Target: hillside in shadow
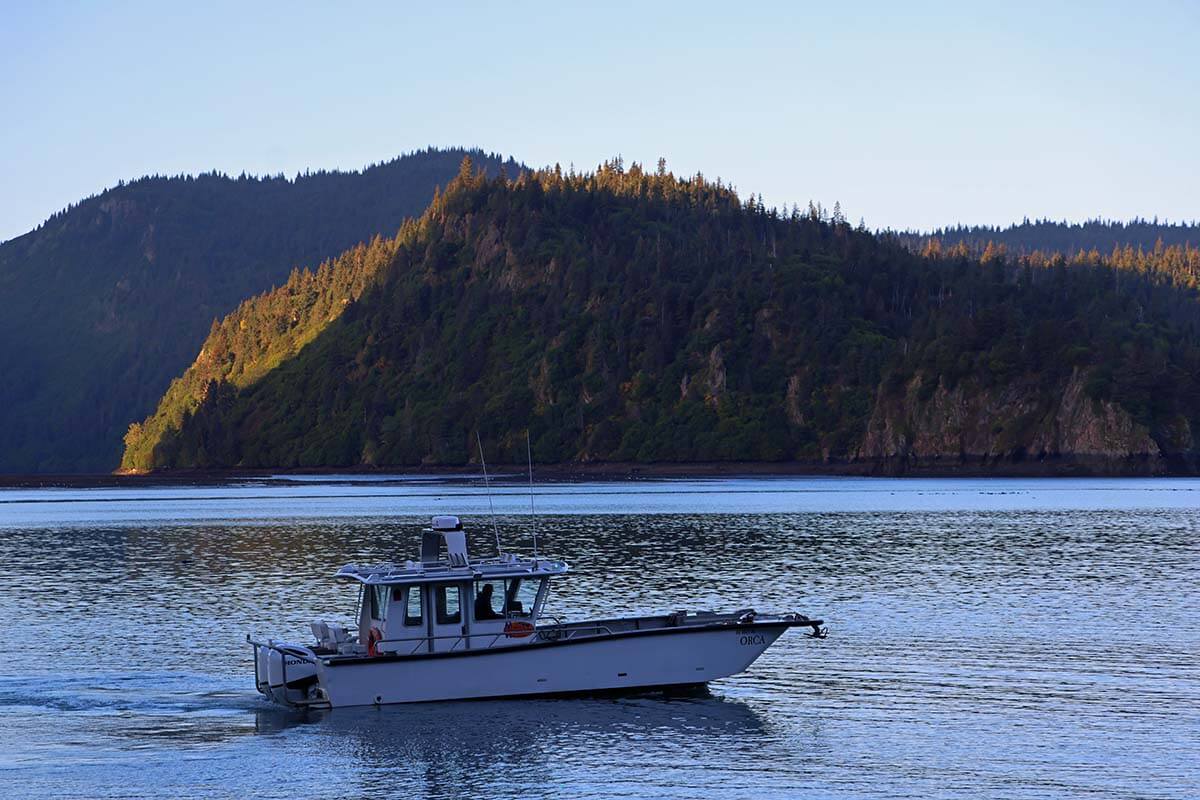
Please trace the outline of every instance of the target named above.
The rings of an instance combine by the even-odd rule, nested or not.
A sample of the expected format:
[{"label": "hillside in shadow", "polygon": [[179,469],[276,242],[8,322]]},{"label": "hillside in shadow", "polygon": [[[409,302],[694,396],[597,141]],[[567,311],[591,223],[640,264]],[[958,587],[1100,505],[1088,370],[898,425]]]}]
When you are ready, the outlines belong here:
[{"label": "hillside in shadow", "polygon": [[[378,234],[393,235],[405,218],[419,215],[428,205],[437,186],[450,182],[467,150],[428,150],[413,153],[357,172],[315,172],[289,179],[218,175],[143,178],[103,192],[56,214],[35,230],[0,245],[0,294],[6,301],[0,321],[0,472],[68,472],[110,470],[119,462],[122,436],[131,422],[150,413],[172,379],[191,363],[215,320],[229,313],[245,298],[284,283],[293,268],[332,257]],[[513,176],[520,165],[493,155],[471,152],[479,167],[497,175],[503,164]]]},{"label": "hillside in shadow", "polygon": [[242,305],[213,329],[193,366],[172,385],[154,414],[129,430],[124,469],[448,465],[469,461],[476,430],[497,461],[523,462],[526,428],[531,432],[534,460],[544,463],[750,461],[877,465],[896,470],[1043,461],[1078,464],[1095,471],[1148,473],[1191,468],[1200,413],[1200,308],[1192,280],[1200,259],[1189,249],[1135,272],[1111,264],[970,257],[966,253],[923,256],[819,213],[781,215],[700,176],[682,178],[615,161],[583,176],[550,170],[491,180],[466,163],[446,192],[393,239],[377,239]]}]

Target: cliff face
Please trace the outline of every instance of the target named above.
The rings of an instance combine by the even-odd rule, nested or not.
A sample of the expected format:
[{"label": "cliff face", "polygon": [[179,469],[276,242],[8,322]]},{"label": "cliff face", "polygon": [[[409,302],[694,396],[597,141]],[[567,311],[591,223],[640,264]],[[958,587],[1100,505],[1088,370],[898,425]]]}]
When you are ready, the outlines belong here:
[{"label": "cliff face", "polygon": [[[908,382],[901,397],[886,397],[882,392],[874,408],[857,458],[864,460],[914,465],[1060,459],[1107,471],[1155,472],[1167,468],[1163,451],[1145,426],[1138,424],[1127,411],[1110,401],[1092,399],[1085,392],[1085,374],[1076,368],[1067,379],[1047,386],[1031,380],[1015,381],[1000,387],[981,387],[973,381],[962,381],[950,390],[940,383],[928,399],[920,399],[920,378]],[[1180,450],[1191,449],[1190,429],[1180,436]]]}]

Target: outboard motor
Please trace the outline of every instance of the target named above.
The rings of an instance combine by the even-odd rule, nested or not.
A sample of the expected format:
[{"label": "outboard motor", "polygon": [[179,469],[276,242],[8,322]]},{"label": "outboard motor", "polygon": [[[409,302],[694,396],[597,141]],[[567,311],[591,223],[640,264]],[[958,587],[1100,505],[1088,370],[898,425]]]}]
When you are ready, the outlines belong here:
[{"label": "outboard motor", "polygon": [[309,688],[317,682],[316,665],[300,647],[284,644],[278,644],[270,648],[259,648],[267,650],[266,665],[266,673],[269,694],[278,702],[285,704],[307,699]]},{"label": "outboard motor", "polygon": [[269,667],[269,658],[270,648],[264,645],[256,645],[254,648],[255,652],[256,668],[256,688],[262,694],[270,696]]}]

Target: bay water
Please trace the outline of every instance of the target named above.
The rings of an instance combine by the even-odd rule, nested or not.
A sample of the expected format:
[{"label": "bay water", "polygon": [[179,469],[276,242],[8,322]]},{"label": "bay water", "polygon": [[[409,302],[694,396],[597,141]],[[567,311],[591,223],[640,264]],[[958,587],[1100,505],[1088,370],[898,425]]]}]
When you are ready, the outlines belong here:
[{"label": "bay water", "polygon": [[504,548],[528,554],[536,530],[540,553],[568,560],[574,572],[554,586],[546,611],[566,620],[682,609],[797,611],[826,620],[830,637],[815,641],[792,629],[744,674],[713,682],[706,692],[619,697],[465,702],[297,713],[272,706],[255,693],[248,633],[307,641],[309,620],[351,620],[356,589],[331,577],[340,564],[412,558],[431,514],[461,514],[474,552],[495,550],[488,496],[478,479],[338,474],[153,487],[0,489],[0,795],[16,797],[237,797],[894,798],[1200,798],[1200,479],[986,479],[738,478],[540,483],[533,504],[520,475],[492,484],[496,524]]}]

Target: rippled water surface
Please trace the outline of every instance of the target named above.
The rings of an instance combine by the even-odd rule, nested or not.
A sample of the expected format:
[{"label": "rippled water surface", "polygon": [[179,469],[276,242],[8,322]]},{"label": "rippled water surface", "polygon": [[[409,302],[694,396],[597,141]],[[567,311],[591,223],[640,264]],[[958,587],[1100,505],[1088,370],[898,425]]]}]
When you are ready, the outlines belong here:
[{"label": "rippled water surface", "polygon": [[[787,797],[1200,798],[1200,480],[990,480],[743,479],[576,483],[538,487],[541,550],[571,561],[576,574],[558,583],[547,610],[566,618],[691,608],[797,610],[826,619],[831,636],[816,642],[792,630],[744,674],[715,682],[705,695],[454,703],[296,714],[271,707],[254,692],[247,632],[306,639],[307,620],[351,617],[355,593],[329,577],[344,562],[389,560],[413,555],[421,524],[433,513],[462,513],[477,551],[493,549],[486,495],[471,481],[339,477],[145,489],[0,489],[0,620],[7,645],[0,668],[0,789],[5,796],[52,797],[358,797]],[[529,550],[528,495],[516,480],[495,490],[500,535],[509,549]]]}]

